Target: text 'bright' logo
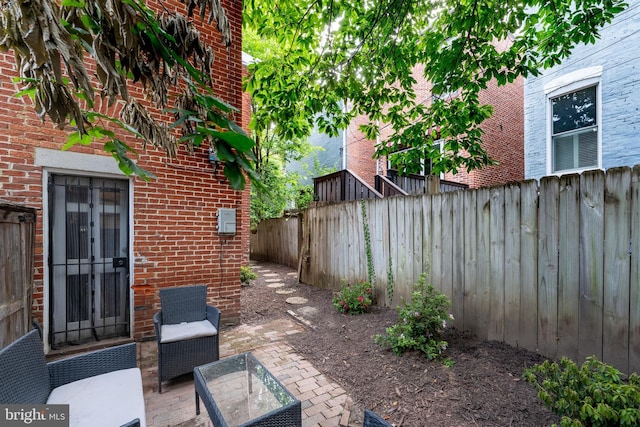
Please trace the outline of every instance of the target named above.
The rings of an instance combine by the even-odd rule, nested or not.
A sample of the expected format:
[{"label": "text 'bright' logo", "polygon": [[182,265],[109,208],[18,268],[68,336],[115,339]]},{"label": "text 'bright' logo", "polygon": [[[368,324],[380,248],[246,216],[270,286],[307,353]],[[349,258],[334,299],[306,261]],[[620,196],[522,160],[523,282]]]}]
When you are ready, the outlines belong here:
[{"label": "text 'bright' logo", "polygon": [[29,425],[47,427],[68,426],[69,405],[30,405],[25,407],[25,405],[14,405],[0,405],[2,411],[0,414],[4,415],[4,420],[0,419],[0,425],[5,426]]},{"label": "text 'bright' logo", "polygon": [[5,408],[5,421],[22,421],[26,424],[30,424],[34,421],[46,421],[47,419],[45,410],[41,410],[39,411],[34,408],[29,410],[11,411],[7,408]]}]

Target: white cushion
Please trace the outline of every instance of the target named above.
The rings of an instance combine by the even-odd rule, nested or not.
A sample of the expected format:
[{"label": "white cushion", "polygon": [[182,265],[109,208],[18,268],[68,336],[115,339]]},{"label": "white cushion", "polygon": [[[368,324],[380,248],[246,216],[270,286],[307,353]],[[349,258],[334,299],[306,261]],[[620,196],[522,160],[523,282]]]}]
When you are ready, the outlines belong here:
[{"label": "white cushion", "polygon": [[146,427],[145,406],[140,368],[131,368],[111,372],[80,380],[55,388],[51,393],[47,401],[50,404],[69,404],[70,427],[78,426],[107,427],[120,426],[139,417],[141,427]]},{"label": "white cushion", "polygon": [[161,343],[167,343],[202,337],[217,335],[218,332],[215,326],[214,326],[207,320],[201,320],[203,321],[185,322],[178,324],[161,325]]}]

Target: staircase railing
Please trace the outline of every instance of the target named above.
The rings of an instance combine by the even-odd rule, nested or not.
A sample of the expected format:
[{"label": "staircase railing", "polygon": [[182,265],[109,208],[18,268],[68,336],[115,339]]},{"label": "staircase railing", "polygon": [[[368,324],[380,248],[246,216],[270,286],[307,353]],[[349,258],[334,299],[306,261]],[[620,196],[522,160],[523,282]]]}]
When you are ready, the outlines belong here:
[{"label": "staircase railing", "polygon": [[383,196],[377,191],[354,173],[348,169],[343,170],[319,177],[313,179],[316,201],[332,203],[343,201],[350,201],[371,198],[382,198]]},{"label": "staircase railing", "polygon": [[412,174],[405,176],[400,176],[393,170],[389,170],[387,177],[379,175],[375,176],[375,188],[373,188],[352,171],[346,169],[313,179],[314,186],[315,200],[322,203],[334,203],[344,201],[351,201],[372,198],[381,198],[401,195],[420,194],[434,194],[468,188],[468,185],[440,179],[437,175],[424,176]]},{"label": "staircase railing", "polygon": [[375,175],[375,189],[385,197],[388,197],[402,195],[408,195],[408,193],[398,186],[392,181],[387,177],[380,175]]}]

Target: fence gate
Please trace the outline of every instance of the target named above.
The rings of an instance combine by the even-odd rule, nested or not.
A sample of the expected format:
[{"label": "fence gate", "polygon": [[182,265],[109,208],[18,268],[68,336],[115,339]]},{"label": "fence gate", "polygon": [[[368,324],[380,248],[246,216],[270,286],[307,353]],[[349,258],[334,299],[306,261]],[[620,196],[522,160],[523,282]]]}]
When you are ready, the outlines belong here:
[{"label": "fence gate", "polygon": [[0,201],[0,348],[4,348],[31,329],[32,310],[33,276],[36,218],[36,209],[11,204]]},{"label": "fence gate", "polygon": [[116,336],[128,336],[130,328],[129,309],[128,257],[129,251],[129,212],[128,181],[122,180],[61,175],[50,175],[48,189],[49,193],[50,243],[49,269],[50,321],[50,342],[53,347]]}]

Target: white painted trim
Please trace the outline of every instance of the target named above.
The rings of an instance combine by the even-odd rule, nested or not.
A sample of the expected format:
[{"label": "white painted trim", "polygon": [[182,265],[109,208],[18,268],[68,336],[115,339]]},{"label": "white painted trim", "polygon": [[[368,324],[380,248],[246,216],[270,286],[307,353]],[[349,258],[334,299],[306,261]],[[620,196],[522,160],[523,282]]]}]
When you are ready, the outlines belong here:
[{"label": "white painted trim", "polygon": [[[49,255],[49,203],[48,180],[51,173],[121,179],[127,177],[121,172],[113,158],[105,156],[66,152],[40,148],[36,148],[36,157],[35,164],[42,167],[42,186],[43,192],[42,196],[43,242],[43,257],[42,261],[43,269],[43,346],[46,354],[52,349],[48,340],[50,303],[49,282],[50,284],[48,259]],[[134,298],[132,286],[134,277],[134,180],[129,178],[129,260],[128,272],[130,307],[130,338],[134,333]]]},{"label": "white painted trim", "polygon": [[[351,125],[351,121],[347,127],[347,128],[343,129],[342,132],[342,169],[348,169],[348,132]],[[342,113],[346,113],[349,111],[348,108],[347,101],[344,101],[342,108]]]},{"label": "white painted trim", "polygon": [[546,151],[545,149],[546,157],[546,175],[550,175],[554,174],[552,164],[553,157],[552,154],[552,125],[553,121],[552,116],[552,106],[551,97],[546,96],[545,101],[545,131]]},{"label": "white painted trim", "polygon": [[[554,175],[558,176],[569,173],[583,172],[589,170],[602,169],[602,87],[600,77],[602,73],[602,66],[596,66],[575,71],[555,79],[544,86],[546,98],[545,103],[545,112],[546,158],[546,167],[547,175]],[[568,93],[577,91],[592,86],[596,86],[596,118],[598,154],[597,163],[596,167],[565,170],[554,172],[552,165],[552,104],[551,99]],[[557,86],[562,82],[563,86]]]},{"label": "white painted trim", "polygon": [[43,167],[54,168],[71,171],[74,175],[83,172],[87,172],[93,175],[97,173],[117,176],[121,178],[126,176],[119,168],[114,158],[110,156],[96,155],[49,149],[41,148],[36,148],[35,165]]},{"label": "white painted trim", "polygon": [[44,352],[47,353],[50,351],[49,334],[50,302],[49,281],[49,265],[48,261],[49,253],[49,206],[48,181],[48,174],[47,170],[43,168],[42,173],[42,198],[43,244],[43,257],[42,261],[43,275],[42,291],[43,295],[43,322],[42,326],[43,330],[43,344]]},{"label": "white painted trim", "polygon": [[135,188],[133,179],[129,179],[129,245],[128,268],[129,298],[129,307],[130,337],[133,338],[135,331],[134,304],[134,292],[133,287],[134,283],[134,241],[135,237],[134,230],[134,188]]},{"label": "white painted trim", "polygon": [[561,76],[545,84],[543,88],[546,96],[557,96],[557,94],[550,94],[561,88],[563,93],[574,91],[576,89],[570,89],[566,87],[577,83],[581,86],[588,86],[589,84],[583,84],[582,81],[589,79],[599,80],[602,74],[602,66],[595,66],[593,67],[583,68]]}]

